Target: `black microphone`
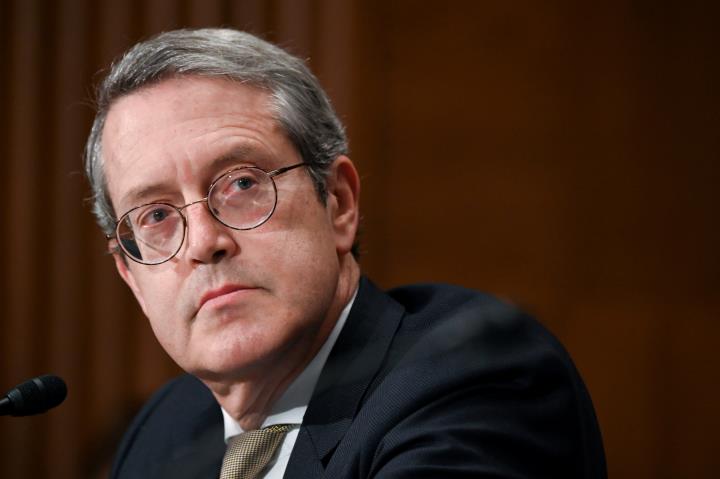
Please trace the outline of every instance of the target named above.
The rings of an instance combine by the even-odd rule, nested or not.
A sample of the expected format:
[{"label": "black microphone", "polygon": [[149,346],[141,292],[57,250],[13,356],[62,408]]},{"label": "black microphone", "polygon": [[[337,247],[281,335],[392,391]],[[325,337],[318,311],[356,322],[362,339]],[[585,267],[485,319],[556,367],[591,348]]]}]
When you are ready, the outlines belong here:
[{"label": "black microphone", "polygon": [[27,381],[19,385],[15,388],[9,391],[4,398],[0,399],[0,416],[8,415],[17,416],[27,416],[42,413],[62,403],[66,397],[67,393],[67,388],[65,382],[60,377],[53,375],[43,375]]}]

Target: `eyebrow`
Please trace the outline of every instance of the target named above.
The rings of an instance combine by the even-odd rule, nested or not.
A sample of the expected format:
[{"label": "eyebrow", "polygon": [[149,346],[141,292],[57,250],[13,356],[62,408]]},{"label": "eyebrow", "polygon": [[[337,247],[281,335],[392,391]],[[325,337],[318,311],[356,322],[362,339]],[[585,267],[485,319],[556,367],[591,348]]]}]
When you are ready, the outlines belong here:
[{"label": "eyebrow", "polygon": [[[234,167],[241,166],[258,166],[258,163],[266,163],[269,159],[267,154],[251,144],[243,144],[232,148],[230,151],[217,157],[202,169],[214,173],[207,186]],[[121,203],[129,203],[130,205],[119,217],[127,211],[137,206],[151,202],[160,195],[173,190],[163,183],[153,183],[155,184],[143,185],[132,188],[123,196],[124,201]]]}]

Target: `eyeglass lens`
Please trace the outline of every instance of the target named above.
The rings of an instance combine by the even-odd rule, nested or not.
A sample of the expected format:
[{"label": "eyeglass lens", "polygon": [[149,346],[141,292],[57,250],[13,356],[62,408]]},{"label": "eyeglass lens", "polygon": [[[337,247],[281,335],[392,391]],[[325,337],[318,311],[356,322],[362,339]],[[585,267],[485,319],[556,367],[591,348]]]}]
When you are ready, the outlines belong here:
[{"label": "eyeglass lens", "polygon": [[[207,200],[209,210],[218,221],[231,228],[241,230],[251,229],[261,225],[270,218],[274,211],[277,199],[276,187],[268,173],[256,167],[247,167],[231,171],[212,184]],[[155,202],[132,209],[122,217],[117,227],[117,238],[122,248],[133,260],[145,264],[159,264],[173,257],[179,251],[185,235],[186,219],[180,211],[188,206],[179,207]]]}]

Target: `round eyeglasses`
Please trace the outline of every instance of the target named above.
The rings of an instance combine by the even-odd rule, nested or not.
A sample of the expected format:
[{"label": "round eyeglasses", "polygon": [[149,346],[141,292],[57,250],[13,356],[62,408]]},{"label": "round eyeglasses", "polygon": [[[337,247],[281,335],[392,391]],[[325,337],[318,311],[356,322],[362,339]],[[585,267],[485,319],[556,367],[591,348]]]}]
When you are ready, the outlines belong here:
[{"label": "round eyeglasses", "polygon": [[274,213],[277,203],[277,189],[274,178],[286,172],[307,164],[299,163],[267,172],[257,167],[242,167],[229,171],[212,183],[206,197],[180,207],[165,203],[150,203],[133,208],[121,216],[115,225],[115,234],[106,236],[109,241],[115,241],[124,254],[134,261],[146,265],[155,265],[163,263],[174,257],[182,247],[187,227],[187,219],[182,212],[185,208],[205,201],[212,216],[223,225],[236,230],[247,230],[256,228],[265,223]]}]

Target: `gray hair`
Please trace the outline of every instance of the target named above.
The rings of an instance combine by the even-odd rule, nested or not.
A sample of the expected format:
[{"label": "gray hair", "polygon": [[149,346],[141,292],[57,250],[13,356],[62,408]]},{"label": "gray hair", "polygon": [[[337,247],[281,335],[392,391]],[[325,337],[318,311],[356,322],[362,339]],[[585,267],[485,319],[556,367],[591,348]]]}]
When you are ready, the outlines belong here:
[{"label": "gray hair", "polygon": [[124,96],[168,78],[187,75],[224,78],[264,89],[270,93],[272,109],[276,119],[300,154],[314,183],[321,200],[327,200],[326,179],[330,166],[339,155],[347,154],[348,147],[344,129],[320,84],[302,60],[267,42],[247,33],[229,29],[186,29],[163,33],[134,46],[115,64],[98,89],[96,99],[97,113],[85,148],[85,168],[92,190],[93,212],[100,227],[106,234],[112,234],[115,223],[115,213],[108,195],[101,148],[102,133],[109,110],[115,101]]}]

